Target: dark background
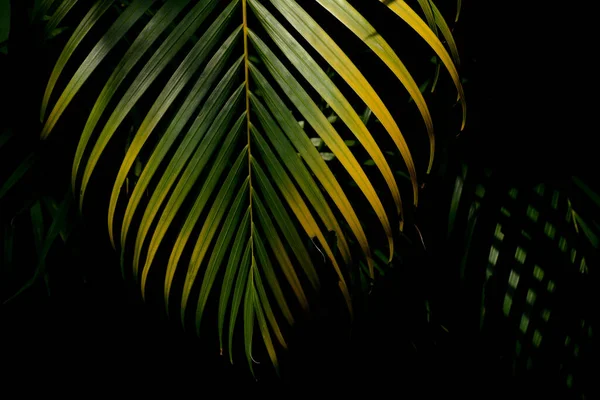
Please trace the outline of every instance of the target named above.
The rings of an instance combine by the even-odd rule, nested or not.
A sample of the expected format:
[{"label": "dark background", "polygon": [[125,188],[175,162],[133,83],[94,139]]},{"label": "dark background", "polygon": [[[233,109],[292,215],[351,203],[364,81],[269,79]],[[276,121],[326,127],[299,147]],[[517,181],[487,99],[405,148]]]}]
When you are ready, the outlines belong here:
[{"label": "dark background", "polygon": [[[242,355],[232,367],[210,339],[202,344],[140,300],[135,286],[122,282],[117,259],[107,240],[102,214],[89,218],[77,254],[71,255],[72,263],[54,271],[51,297],[40,283],[1,309],[1,344],[2,386],[15,384],[28,391],[31,386],[71,389],[86,397],[101,389],[157,387],[223,395],[240,392],[259,394],[275,391],[281,387],[318,392],[325,388],[351,394],[357,389],[411,398],[430,398],[455,395],[470,398],[516,398],[527,395],[551,394],[563,386],[541,376],[529,381],[513,377],[497,354],[471,336],[469,314],[458,309],[464,300],[458,286],[458,261],[445,252],[441,233],[447,226],[435,224],[446,219],[446,210],[435,203],[450,200],[435,179],[424,194],[424,210],[420,215],[434,250],[426,254],[412,251],[375,287],[366,312],[359,314],[351,331],[344,310],[337,304],[328,304],[311,321],[301,322],[290,338],[290,351],[283,356],[283,378],[275,378],[268,364],[256,366],[258,382],[249,375]],[[595,79],[592,60],[590,13],[578,6],[551,7],[547,2],[505,2],[466,0],[455,33],[462,60],[460,71],[464,78],[468,109],[467,128],[450,147],[453,157],[469,160],[475,168],[489,167],[510,180],[524,182],[559,179],[575,173],[591,176],[594,148],[592,115]],[[425,322],[424,297],[431,299],[435,324]],[[32,101],[23,89],[11,88],[24,107]],[[14,79],[27,87],[28,81]],[[448,331],[439,327],[443,321]]]}]

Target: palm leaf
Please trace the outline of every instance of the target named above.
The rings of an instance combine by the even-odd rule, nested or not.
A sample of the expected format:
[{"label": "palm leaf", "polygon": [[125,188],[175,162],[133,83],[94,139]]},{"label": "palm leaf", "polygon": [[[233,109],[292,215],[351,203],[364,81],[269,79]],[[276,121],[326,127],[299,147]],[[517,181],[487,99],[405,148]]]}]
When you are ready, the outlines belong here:
[{"label": "palm leaf", "polygon": [[417,0],[425,16],[426,20],[427,23],[434,33],[438,34],[437,29],[437,25],[432,6],[432,2],[429,0]]},{"label": "palm leaf", "polygon": [[52,6],[55,0],[40,0],[38,5],[34,5],[35,8],[32,16],[34,20],[44,16]]},{"label": "palm leaf", "polygon": [[[374,277],[373,251],[367,238],[366,223],[339,182],[349,178],[363,195],[388,243],[387,260],[394,254],[394,239],[403,220],[403,204],[398,183],[381,148],[357,107],[376,117],[399,150],[411,181],[413,204],[418,202],[417,168],[402,131],[380,95],[347,54],[341,43],[336,43],[311,13],[292,0],[168,1],[136,0],[123,9],[72,75],[55,102],[51,102],[59,78],[81,44],[111,6],[113,1],[97,0],[75,30],[51,75],[42,106],[43,138],[48,137],[71,102],[109,53],[125,48],[97,97],[81,134],[72,169],[72,186],[78,189],[80,206],[112,138],[128,130],[133,132],[113,183],[108,212],[109,237],[125,261],[130,259],[134,278],[138,279],[145,297],[151,275],[162,279],[167,313],[176,308],[185,324],[192,307],[197,330],[214,291],[219,289],[217,321],[221,352],[227,328],[230,359],[235,327],[242,319],[246,358],[253,368],[253,336],[258,328],[270,361],[277,367],[276,345],[286,346],[281,318],[292,325],[296,306],[309,311],[309,289],[319,289],[319,264],[312,259],[305,243],[314,243],[336,273],[343,296],[352,311],[347,268],[357,256]],[[433,124],[428,107],[413,77],[384,38],[347,0],[318,0],[318,4],[370,48],[414,100],[430,138],[429,168],[434,154]],[[439,30],[454,55],[455,47],[450,31],[432,1],[419,1],[434,32],[404,1],[384,1],[388,8],[411,26],[431,47],[450,73],[464,107],[464,97],[453,59],[435,34]],[[362,145],[386,184],[377,189],[350,147]],[[297,120],[305,121],[332,153],[341,170],[332,170]],[[337,117],[355,139],[349,141],[337,126]],[[65,1],[57,7],[62,18],[74,1]],[[141,123],[132,125],[127,118],[133,113],[142,114]],[[343,83],[335,83],[325,70],[332,68]],[[362,105],[344,94],[348,88],[362,100]],[[324,114],[323,102],[336,114],[336,119]],[[334,245],[327,239],[332,231],[338,239]],[[393,204],[395,211],[390,213],[383,204]],[[162,254],[169,255],[165,266],[160,262]],[[141,163],[143,167],[136,173],[134,166]],[[149,107],[141,99],[150,97]]]},{"label": "palm leaf", "polygon": [[[74,74],[67,86],[62,92],[53,109],[46,120],[40,137],[44,138],[49,134],[62,114],[73,99],[75,95],[116,44],[120,41],[127,31],[141,18],[144,13],[152,4],[152,0],[138,0],[125,10],[109,29],[103,39],[94,47],[78,69]],[[92,15],[95,16],[107,9],[108,2],[105,1],[96,3],[96,7],[89,12],[87,17]],[[87,32],[98,18],[86,18],[78,28],[78,32]],[[42,117],[50,95],[51,87],[50,85],[42,105]],[[55,82],[58,77],[52,75],[49,82]]]},{"label": "palm leaf", "polygon": [[[101,2],[96,2],[79,24],[63,49],[54,67],[45,91],[42,103],[40,118],[43,121],[46,115],[46,110],[55,86],[67,62],[71,57],[81,42],[101,17],[110,7],[113,1],[109,0]],[[42,132],[42,138],[46,135]]]},{"label": "palm leaf", "polygon": [[453,59],[456,64],[460,64],[460,59],[457,47],[455,42],[450,28],[441,13],[435,5],[436,4],[431,3],[432,8],[434,15],[436,26],[439,28],[444,40],[445,40],[450,51]]},{"label": "palm leaf", "polygon": [[[409,93],[411,97],[415,102],[424,120],[430,140],[430,155],[428,169],[428,173],[432,166],[435,147],[435,141],[433,129],[433,124],[428,107],[418,86],[405,66],[382,36],[372,34],[377,31],[365,18],[346,1],[334,0],[320,0],[319,3],[329,11],[364,42],[393,72],[402,83]],[[414,185],[417,181],[412,175],[416,172],[409,168]],[[372,159],[377,162],[375,156],[371,154]],[[429,5],[429,0],[425,0],[425,4]],[[407,153],[405,157],[411,157]],[[417,193],[415,185],[413,189]],[[412,163],[412,159],[407,161]]]},{"label": "palm leaf", "polygon": [[63,0],[52,16],[49,20],[45,27],[45,35],[47,36],[58,27],[58,26],[63,19],[77,2],[77,0]]},{"label": "palm leaf", "polygon": [[393,1],[379,0],[386,4],[393,12],[401,18],[412,28],[430,45],[442,62],[448,71],[456,87],[458,94],[458,98],[461,102],[463,117],[461,128],[463,130],[466,120],[466,104],[464,94],[457,70],[450,56],[437,36],[421,18],[403,1],[397,0]]},{"label": "palm leaf", "polygon": [[23,177],[31,168],[34,165],[36,156],[35,153],[29,153],[23,160],[14,170],[11,174],[0,186],[0,200],[9,192],[11,188],[21,181]]}]

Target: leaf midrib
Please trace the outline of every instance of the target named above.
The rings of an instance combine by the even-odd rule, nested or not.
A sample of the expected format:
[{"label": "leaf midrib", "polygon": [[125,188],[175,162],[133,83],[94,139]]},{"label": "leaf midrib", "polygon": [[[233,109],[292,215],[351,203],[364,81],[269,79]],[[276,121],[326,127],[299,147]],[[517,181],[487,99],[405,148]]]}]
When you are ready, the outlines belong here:
[{"label": "leaf midrib", "polygon": [[254,223],[252,202],[253,202],[252,162],[251,139],[250,99],[249,72],[250,61],[249,59],[248,36],[247,0],[242,0],[242,25],[243,33],[244,65],[245,93],[246,119],[247,127],[246,126],[247,135],[248,163],[248,172],[249,208],[250,224],[251,228],[250,233],[250,250],[251,262],[249,274],[249,287],[254,288],[254,269],[255,263],[253,239],[254,231]]}]

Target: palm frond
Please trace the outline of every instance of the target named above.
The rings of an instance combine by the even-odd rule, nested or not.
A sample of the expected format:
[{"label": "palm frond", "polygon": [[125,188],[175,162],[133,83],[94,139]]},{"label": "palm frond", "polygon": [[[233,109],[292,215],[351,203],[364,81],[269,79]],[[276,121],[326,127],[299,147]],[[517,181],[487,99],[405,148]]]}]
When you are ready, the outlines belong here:
[{"label": "palm frond", "polygon": [[[131,259],[132,270],[145,297],[150,275],[162,277],[167,312],[176,307],[184,323],[193,302],[197,329],[213,292],[219,291],[217,321],[221,352],[227,324],[230,358],[234,331],[241,310],[246,357],[252,369],[254,330],[258,329],[271,362],[277,367],[276,343],[286,347],[280,319],[293,323],[295,306],[309,310],[309,290],[319,288],[319,268],[304,243],[312,241],[335,271],[343,295],[351,311],[351,295],[346,281],[352,257],[359,257],[374,277],[373,253],[365,229],[366,224],[340,183],[340,173],[325,161],[298,120],[306,121],[350,179],[354,183],[373,212],[388,245],[388,260],[392,258],[397,227],[403,221],[403,204],[398,183],[375,135],[356,109],[367,107],[399,150],[411,182],[413,203],[419,202],[417,168],[400,126],[376,89],[312,13],[293,0],[168,1],[135,0],[119,14],[76,69],[55,102],[51,101],[59,80],[86,37],[98,28],[113,1],[101,0],[92,5],[63,50],[50,77],[41,112],[44,123],[41,138],[47,138],[76,95],[111,53],[126,47],[96,98],[81,134],[72,169],[72,185],[81,205],[102,157],[106,157],[110,142],[123,131],[132,113],[142,114],[141,123],[129,127],[133,132],[115,177],[108,207],[108,230],[113,245],[121,250],[123,260]],[[319,12],[329,12],[382,61],[415,102],[430,139],[429,169],[435,152],[433,122],[426,102],[410,73],[389,44],[363,16],[345,0],[318,0]],[[383,1],[386,6],[412,28],[430,45],[453,79],[465,113],[464,96],[453,59],[438,38],[438,29],[458,63],[450,30],[432,1],[419,1],[430,27],[403,1]],[[377,189],[334,120],[324,112],[323,102],[331,109],[373,161],[386,186]],[[75,1],[63,1],[56,18],[71,9]],[[348,94],[348,87],[364,104],[358,105]],[[336,83],[326,71],[330,67],[342,83]],[[334,247],[327,239],[332,231],[338,239]],[[169,255],[165,266],[160,260],[162,251]],[[389,199],[396,212],[385,210]]]}]

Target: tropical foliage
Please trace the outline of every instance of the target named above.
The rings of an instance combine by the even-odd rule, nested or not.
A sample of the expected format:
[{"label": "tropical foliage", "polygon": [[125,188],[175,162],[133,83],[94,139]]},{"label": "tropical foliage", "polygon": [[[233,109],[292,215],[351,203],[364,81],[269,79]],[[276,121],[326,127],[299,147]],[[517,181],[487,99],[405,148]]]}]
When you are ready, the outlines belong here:
[{"label": "tropical foliage", "polygon": [[[120,251],[124,274],[130,269],[147,297],[151,279],[159,279],[167,313],[178,313],[185,325],[193,319],[198,330],[210,299],[214,298],[221,351],[227,347],[230,355],[236,326],[242,325],[246,357],[252,369],[253,335],[259,331],[273,365],[277,366],[276,343],[285,347],[283,320],[291,324],[298,309],[310,311],[310,294],[318,289],[323,264],[333,269],[338,285],[351,313],[352,299],[348,283],[350,267],[364,265],[371,279],[375,273],[374,249],[380,236],[387,245],[385,259],[391,260],[406,219],[406,208],[418,205],[419,173],[431,170],[436,149],[432,116],[419,86],[386,37],[378,32],[376,21],[366,19],[365,6],[395,16],[395,23],[409,27],[427,45],[454,84],[465,121],[464,96],[457,70],[458,56],[450,28],[431,0],[416,1],[423,18],[405,1],[353,2],[342,0],[295,1],[291,0],[168,0],[100,1],[90,2],[44,0],[38,5],[37,15],[49,15],[45,30],[54,34],[68,13],[81,14],[50,75],[41,106],[42,140],[54,135],[80,92],[97,90],[80,132],[71,170],[71,188],[85,214],[86,196],[104,158],[117,163],[107,213],[108,234],[114,247]],[[419,171],[399,119],[378,88],[350,56],[356,43],[368,50],[369,62],[385,64],[389,76],[384,79],[408,93],[430,142],[425,171]],[[56,239],[70,201],[65,200],[51,229]],[[401,157],[405,171],[399,174],[390,167],[394,157]],[[376,171],[366,170],[356,154],[365,153]],[[123,156],[110,145],[116,141],[126,147]],[[384,142],[393,144],[395,151],[385,151]],[[402,190],[403,176],[408,178],[407,190]],[[378,232],[368,225],[376,219]],[[351,201],[358,192],[362,201]]]}]

